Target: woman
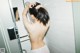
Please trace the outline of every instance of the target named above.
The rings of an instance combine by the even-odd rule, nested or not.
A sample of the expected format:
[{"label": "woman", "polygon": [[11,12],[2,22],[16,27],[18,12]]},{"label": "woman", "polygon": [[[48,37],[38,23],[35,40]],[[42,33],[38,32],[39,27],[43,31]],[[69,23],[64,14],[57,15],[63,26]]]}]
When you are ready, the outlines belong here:
[{"label": "woman", "polygon": [[[31,47],[32,49],[32,53],[50,53],[48,48],[44,41],[43,40],[45,36],[47,31],[48,31],[49,27],[49,17],[48,13],[43,7],[40,3],[37,2],[32,4],[30,3],[28,4],[24,10],[22,15],[23,17],[23,22],[25,26],[25,27],[28,31],[30,36]],[[28,21],[27,14],[29,12],[32,19],[31,18],[31,22]]]}]

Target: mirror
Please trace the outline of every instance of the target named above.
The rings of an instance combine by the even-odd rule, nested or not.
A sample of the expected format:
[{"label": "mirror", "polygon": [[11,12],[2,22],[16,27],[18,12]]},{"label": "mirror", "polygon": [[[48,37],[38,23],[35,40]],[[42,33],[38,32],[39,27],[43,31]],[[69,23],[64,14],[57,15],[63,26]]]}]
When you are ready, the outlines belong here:
[{"label": "mirror", "polygon": [[16,22],[19,21],[20,21],[20,19],[18,9],[17,7],[14,7],[13,10]]}]

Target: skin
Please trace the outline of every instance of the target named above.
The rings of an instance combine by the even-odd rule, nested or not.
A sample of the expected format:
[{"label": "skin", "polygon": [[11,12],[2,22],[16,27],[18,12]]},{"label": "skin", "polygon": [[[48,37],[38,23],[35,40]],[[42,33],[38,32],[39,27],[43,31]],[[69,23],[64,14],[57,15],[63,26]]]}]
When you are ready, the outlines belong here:
[{"label": "skin", "polygon": [[[25,26],[26,29],[28,30],[30,37],[31,46],[32,50],[40,48],[44,46],[45,44],[43,40],[45,36],[46,30],[47,32],[49,25],[49,21],[46,26],[44,25],[42,24],[44,23],[42,23],[33,16],[35,15],[31,15],[32,19],[36,20],[34,21],[36,22],[32,23],[29,22],[27,16],[26,18],[27,11],[28,13],[29,7],[30,9],[32,4],[34,6],[36,4],[33,4],[29,3],[25,8],[23,11],[22,15],[23,17],[23,22]],[[40,6],[36,8],[42,7]]]}]

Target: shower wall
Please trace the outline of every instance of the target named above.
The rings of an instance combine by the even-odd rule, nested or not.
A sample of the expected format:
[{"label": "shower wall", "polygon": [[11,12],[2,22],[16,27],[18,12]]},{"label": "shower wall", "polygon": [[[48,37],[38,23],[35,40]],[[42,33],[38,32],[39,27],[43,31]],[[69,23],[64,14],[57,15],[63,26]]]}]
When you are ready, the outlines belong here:
[{"label": "shower wall", "polygon": [[47,34],[47,37],[46,37],[49,48],[51,52],[52,53],[75,53],[75,43],[74,30],[73,19],[72,4],[71,2],[66,2],[66,0],[40,0],[43,5],[45,6],[48,11],[50,16],[51,24],[50,28]]}]

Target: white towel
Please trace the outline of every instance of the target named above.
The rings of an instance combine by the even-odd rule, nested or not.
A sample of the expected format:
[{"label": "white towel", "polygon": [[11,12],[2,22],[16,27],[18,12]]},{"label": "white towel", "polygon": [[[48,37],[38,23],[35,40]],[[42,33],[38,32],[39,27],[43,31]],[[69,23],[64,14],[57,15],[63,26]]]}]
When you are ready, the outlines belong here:
[{"label": "white towel", "polygon": [[31,53],[50,53],[49,49],[47,45],[44,46],[38,49],[31,50]]}]

